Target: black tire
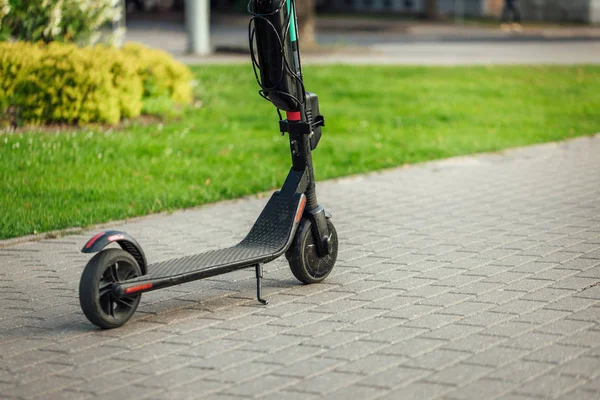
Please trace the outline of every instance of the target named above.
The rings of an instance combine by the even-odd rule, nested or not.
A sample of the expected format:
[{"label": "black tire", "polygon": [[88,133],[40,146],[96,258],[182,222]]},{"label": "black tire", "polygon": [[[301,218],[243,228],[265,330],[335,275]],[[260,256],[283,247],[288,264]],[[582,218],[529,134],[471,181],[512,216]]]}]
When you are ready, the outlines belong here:
[{"label": "black tire", "polygon": [[81,277],[79,288],[79,298],[82,311],[90,322],[103,329],[110,329],[119,327],[128,321],[135,312],[141,299],[141,294],[119,299],[115,298],[107,287],[112,283],[128,280],[142,275],[140,267],[132,255],[121,249],[105,249],[95,255],[86,266]]},{"label": "black tire", "polygon": [[312,230],[312,223],[307,219],[303,219],[300,223],[291,246],[285,254],[293,274],[298,280],[306,284],[310,284],[322,282],[331,272],[336,262],[338,250],[338,238],[336,230],[331,220],[327,219],[327,224],[330,234],[331,232],[332,252],[324,257],[320,257],[317,251],[315,239]]}]

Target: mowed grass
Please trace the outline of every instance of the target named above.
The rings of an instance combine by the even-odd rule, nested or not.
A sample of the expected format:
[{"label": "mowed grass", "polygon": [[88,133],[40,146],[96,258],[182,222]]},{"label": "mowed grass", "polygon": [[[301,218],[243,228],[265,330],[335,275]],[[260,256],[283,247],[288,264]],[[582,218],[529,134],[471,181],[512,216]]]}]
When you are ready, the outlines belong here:
[{"label": "mowed grass", "polygon": [[[287,138],[279,136],[276,110],[259,96],[250,65],[193,67],[198,81],[197,94],[202,106],[185,110],[179,119],[143,126],[134,124],[120,129],[79,129],[61,133],[31,132],[0,135],[0,239],[70,227],[78,227],[247,195],[280,186],[289,170],[290,160]],[[306,88],[319,94],[327,125],[320,145],[315,153],[316,175],[320,180],[456,155],[490,151],[600,132],[600,66],[540,67],[451,67],[306,66],[305,73]]]}]

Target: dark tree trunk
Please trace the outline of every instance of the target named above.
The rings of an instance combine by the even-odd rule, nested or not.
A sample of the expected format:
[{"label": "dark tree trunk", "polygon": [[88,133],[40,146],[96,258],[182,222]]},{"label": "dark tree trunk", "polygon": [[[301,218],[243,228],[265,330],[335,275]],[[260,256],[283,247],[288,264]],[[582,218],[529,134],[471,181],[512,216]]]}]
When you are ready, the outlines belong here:
[{"label": "dark tree trunk", "polygon": [[427,19],[434,20],[439,19],[439,14],[437,0],[425,0],[425,16]]},{"label": "dark tree trunk", "polygon": [[296,6],[300,42],[301,46],[310,47],[315,45],[315,4],[314,0],[299,0],[295,2]]}]

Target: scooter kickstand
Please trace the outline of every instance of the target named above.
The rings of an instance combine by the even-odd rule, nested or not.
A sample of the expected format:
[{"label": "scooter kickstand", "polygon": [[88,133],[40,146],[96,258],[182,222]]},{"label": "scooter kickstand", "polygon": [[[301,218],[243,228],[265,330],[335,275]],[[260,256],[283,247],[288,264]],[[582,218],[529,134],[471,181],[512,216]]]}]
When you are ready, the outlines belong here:
[{"label": "scooter kickstand", "polygon": [[255,267],[257,283],[257,298],[260,303],[264,305],[270,304],[267,300],[263,299],[262,300],[261,291],[261,280],[263,276],[263,268],[262,264],[257,264]]}]

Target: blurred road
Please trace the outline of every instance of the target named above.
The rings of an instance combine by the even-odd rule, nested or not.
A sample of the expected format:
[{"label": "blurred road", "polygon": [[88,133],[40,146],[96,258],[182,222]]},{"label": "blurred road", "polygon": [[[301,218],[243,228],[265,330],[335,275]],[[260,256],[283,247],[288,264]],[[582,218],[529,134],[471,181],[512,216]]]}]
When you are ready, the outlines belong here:
[{"label": "blurred road", "polygon": [[[397,23],[397,29],[393,26],[383,27],[364,26],[351,29],[347,26],[329,25],[319,29],[317,40],[322,49],[303,53],[303,61],[317,63],[389,64],[459,65],[464,64],[553,64],[600,63],[600,28],[577,28],[529,29],[519,35],[512,35],[490,27],[482,28],[448,25],[431,25],[421,24],[407,28]],[[218,53],[207,57],[186,56],[186,38],[183,24],[177,22],[129,21],[126,40],[139,42],[169,51],[183,61],[190,63],[215,63],[248,62],[248,33],[244,18],[243,23],[227,21],[214,23],[211,29],[211,43]]]}]

